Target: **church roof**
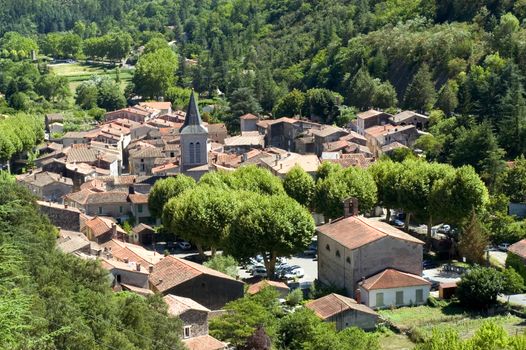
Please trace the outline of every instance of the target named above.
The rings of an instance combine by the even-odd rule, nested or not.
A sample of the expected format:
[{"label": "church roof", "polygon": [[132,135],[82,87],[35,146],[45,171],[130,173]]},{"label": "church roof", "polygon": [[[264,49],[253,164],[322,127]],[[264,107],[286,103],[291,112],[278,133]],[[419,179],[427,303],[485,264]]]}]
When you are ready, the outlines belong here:
[{"label": "church roof", "polygon": [[184,123],[180,130],[180,134],[203,134],[203,133],[207,134],[208,132],[207,128],[203,124],[196,101],[193,90],[190,96],[190,100]]}]

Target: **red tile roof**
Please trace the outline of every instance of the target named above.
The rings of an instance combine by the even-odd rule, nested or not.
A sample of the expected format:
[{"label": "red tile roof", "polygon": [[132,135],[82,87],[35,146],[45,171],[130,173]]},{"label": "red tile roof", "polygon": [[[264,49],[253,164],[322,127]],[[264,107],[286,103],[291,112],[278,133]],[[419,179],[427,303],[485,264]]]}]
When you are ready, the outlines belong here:
[{"label": "red tile roof", "polygon": [[204,306],[189,298],[169,294],[163,297],[164,302],[168,305],[168,313],[175,316],[178,316],[189,310],[194,310],[206,312],[210,312],[210,310]]},{"label": "red tile roof", "polygon": [[372,109],[369,110],[364,112],[362,112],[357,114],[357,118],[362,119],[367,119],[385,113],[383,112]]},{"label": "red tile roof", "polygon": [[256,294],[262,290],[263,289],[269,286],[273,287],[277,289],[284,289],[289,290],[289,288],[285,283],[281,282],[271,281],[267,280],[263,280],[254,284],[250,285],[246,292],[249,294]]},{"label": "red tile roof", "polygon": [[248,113],[248,114],[243,115],[239,118],[241,119],[248,120],[256,120],[260,119],[256,116],[252,114]]},{"label": "red tile roof", "polygon": [[317,230],[321,233],[335,240],[350,250],[356,249],[362,246],[386,237],[390,237],[407,241],[418,244],[425,244],[422,241],[386,223],[380,221],[368,219],[361,216],[352,216],[345,218],[339,219],[319,227]]},{"label": "red tile roof", "polygon": [[209,335],[205,335],[187,339],[183,339],[183,342],[189,350],[219,350],[226,349],[226,344],[216,339]]},{"label": "red tile roof", "polygon": [[523,239],[509,246],[509,247],[508,251],[524,259],[526,259],[526,239]]},{"label": "red tile roof", "polygon": [[361,287],[367,290],[387,289],[396,288],[406,287],[419,286],[431,285],[431,283],[423,278],[419,276],[412,274],[403,272],[393,269],[387,269],[367,279],[360,283]]},{"label": "red tile roof", "polygon": [[144,194],[140,194],[136,193],[137,194],[130,194],[128,197],[132,203],[137,204],[147,204],[148,202],[148,195]]},{"label": "red tile roof", "polygon": [[371,309],[365,305],[359,304],[353,299],[340,295],[333,293],[320,298],[309,302],[305,306],[315,312],[317,316],[324,320],[329,318],[342,312],[350,310],[354,310],[366,313],[377,316],[378,314]]},{"label": "red tile roof", "polygon": [[112,229],[112,225],[116,225],[117,224],[110,219],[105,219],[97,216],[85,222],[85,226],[89,228],[91,231],[94,237],[98,237],[104,234],[105,234]]},{"label": "red tile roof", "polygon": [[235,279],[227,275],[199,264],[172,256],[167,256],[155,265],[153,272],[150,276],[150,281],[158,292],[163,292],[172,288],[189,280],[204,274],[210,275],[226,279],[235,280]]}]

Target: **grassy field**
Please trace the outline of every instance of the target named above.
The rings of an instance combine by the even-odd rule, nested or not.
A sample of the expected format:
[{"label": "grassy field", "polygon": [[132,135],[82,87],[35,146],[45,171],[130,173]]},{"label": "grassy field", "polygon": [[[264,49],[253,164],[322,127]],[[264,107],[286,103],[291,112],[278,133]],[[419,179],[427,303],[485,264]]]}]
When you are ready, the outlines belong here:
[{"label": "grassy field", "polygon": [[[512,335],[526,331],[526,322],[521,318],[514,316],[502,316],[484,317],[475,314],[471,314],[460,308],[452,306],[438,307],[421,306],[419,307],[408,307],[391,310],[383,310],[379,312],[383,317],[389,320],[402,329],[409,330],[415,335],[421,338],[425,338],[431,335],[432,330],[436,328],[452,328],[456,330],[462,338],[470,338],[485,320],[491,320],[500,325]],[[411,349],[414,345],[409,338],[402,335],[387,332],[380,337],[383,349],[394,350]]]},{"label": "grassy field", "polygon": [[[67,64],[67,63],[51,65],[49,67],[56,75],[65,76],[68,80],[70,89],[74,95],[77,86],[84,81],[89,80],[94,75],[107,76],[113,79],[117,77],[115,68],[108,65],[96,64],[89,64],[77,62],[78,63]],[[123,92],[126,85],[131,79],[133,75],[133,71],[129,69],[121,69],[119,74],[120,80],[120,85]]]}]

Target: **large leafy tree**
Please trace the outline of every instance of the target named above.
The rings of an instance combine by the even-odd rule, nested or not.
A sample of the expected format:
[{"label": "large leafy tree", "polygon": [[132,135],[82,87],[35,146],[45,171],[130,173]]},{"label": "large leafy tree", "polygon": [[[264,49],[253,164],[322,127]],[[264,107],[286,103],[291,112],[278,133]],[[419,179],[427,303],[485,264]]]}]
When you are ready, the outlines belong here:
[{"label": "large leafy tree", "polygon": [[150,212],[154,217],[161,218],[163,209],[167,202],[171,199],[178,196],[187,190],[193,188],[196,184],[194,179],[188,176],[182,174],[175,177],[169,177],[169,178],[156,181],[149,193],[148,200],[148,207]]},{"label": "large leafy tree", "polygon": [[278,101],[274,107],[273,113],[275,118],[284,117],[290,117],[301,116],[303,113],[305,102],[305,94],[297,89],[294,89],[280,99]]},{"label": "large leafy tree", "polygon": [[299,252],[307,246],[311,240],[315,229],[314,221],[308,210],[291,198],[285,195],[279,195],[267,196],[247,193],[240,202],[238,211],[231,223],[230,232],[226,246],[226,251],[239,260],[244,260],[259,254],[263,256],[268,275],[273,278],[277,257],[293,255]]},{"label": "large leafy tree", "polygon": [[287,194],[306,207],[309,208],[314,197],[315,185],[314,179],[308,174],[298,165],[295,165],[286,175],[283,180],[283,186]]},{"label": "large leafy tree", "polygon": [[504,291],[506,286],[503,274],[499,271],[493,268],[477,267],[472,267],[467,273],[463,275],[461,280],[458,284],[457,295],[461,303],[466,306],[473,307],[489,307],[497,302],[497,296]]},{"label": "large leafy tree", "polygon": [[488,237],[487,233],[477,217],[477,216],[474,210],[469,220],[463,228],[460,237],[458,247],[460,255],[472,263],[483,264],[484,262],[484,256],[485,250],[488,244]]},{"label": "large leafy tree", "polygon": [[401,197],[403,194],[400,190],[401,175],[403,170],[403,164],[389,160],[383,160],[375,163],[369,169],[375,181],[378,191],[378,201],[387,211],[386,220],[390,221],[391,209],[400,208]]},{"label": "large leafy tree", "polygon": [[349,197],[354,197],[358,199],[360,212],[365,213],[372,209],[377,201],[377,188],[373,176],[365,169],[351,167],[343,170],[330,171],[326,177],[318,180],[316,186],[314,205],[317,212],[324,214],[326,219],[339,217],[343,215],[343,200]]},{"label": "large leafy tree", "polygon": [[515,159],[513,164],[506,172],[504,177],[501,181],[504,193],[509,197],[511,201],[520,203],[526,201],[526,160],[524,156]]},{"label": "large leafy tree", "polygon": [[176,53],[172,50],[168,48],[164,48],[153,52],[147,53],[141,56],[137,64],[133,79],[133,83],[137,94],[151,99],[163,97],[170,87],[174,85],[176,76],[175,75],[178,68],[178,58]]},{"label": "large leafy tree", "polygon": [[436,98],[436,92],[430,70],[428,64],[423,64],[414,76],[413,79],[407,89],[405,95],[405,104],[406,108],[422,111],[430,111],[435,102]]},{"label": "large leafy tree", "polygon": [[216,248],[224,246],[224,241],[228,236],[230,226],[236,217],[239,205],[239,201],[233,191],[201,185],[189,190],[183,192],[180,196],[170,199],[164,207],[162,211],[162,217],[163,225],[179,237],[193,242],[197,245],[200,255],[204,258],[204,247],[211,247],[214,255]]}]

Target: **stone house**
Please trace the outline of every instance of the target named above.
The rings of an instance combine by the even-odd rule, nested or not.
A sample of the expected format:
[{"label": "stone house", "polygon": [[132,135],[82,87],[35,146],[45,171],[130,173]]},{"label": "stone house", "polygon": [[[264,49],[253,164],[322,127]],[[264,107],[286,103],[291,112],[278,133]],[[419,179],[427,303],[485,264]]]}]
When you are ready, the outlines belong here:
[{"label": "stone house", "polygon": [[131,107],[125,108],[118,110],[105,113],[105,121],[111,121],[117,119],[126,119],[131,120],[137,122],[144,122],[158,115],[160,111],[147,108],[139,106],[135,106]]},{"label": "stone house", "polygon": [[244,283],[233,278],[227,275],[199,264],[172,256],[167,256],[154,266],[153,271],[150,275],[150,289],[156,292],[164,295],[171,294],[191,298],[197,302],[212,310],[216,310],[220,309],[227,303],[243,296]]},{"label": "stone house", "polygon": [[168,101],[151,101],[147,102],[142,102],[138,105],[144,108],[148,108],[154,110],[159,110],[161,115],[167,114],[171,114],[172,112],[172,103]]},{"label": "stone house", "polygon": [[151,245],[154,239],[155,231],[152,227],[144,223],[140,223],[140,224],[136,226],[132,229],[132,233],[129,237],[131,243],[143,245]]},{"label": "stone house", "polygon": [[253,132],[244,132],[240,135],[229,137],[224,139],[224,151],[228,153],[232,153],[241,154],[248,152],[253,149],[264,149],[264,135],[260,135],[257,131]]},{"label": "stone house", "polygon": [[323,125],[319,128],[312,128],[311,132],[314,136],[314,147],[315,153],[319,156],[321,155],[324,149],[323,145],[331,142],[338,141],[342,137],[348,135],[348,132],[338,127],[327,125]]},{"label": "stone house", "polygon": [[333,293],[315,300],[310,301],[304,305],[313,311],[320,318],[326,322],[335,323],[337,331],[339,331],[349,327],[357,327],[366,330],[374,330],[379,320],[379,315],[366,305],[362,305],[353,299],[337,294]]},{"label": "stone house", "polygon": [[156,165],[156,159],[164,157],[161,149],[150,145],[143,144],[137,148],[129,150],[129,168],[130,174],[137,175],[152,175],[152,170]]},{"label": "stone house", "polygon": [[353,209],[355,214],[351,215],[351,205],[346,205],[346,216],[330,222],[317,228],[318,240],[318,278],[321,283],[340,289],[345,290],[346,295],[354,297],[360,281],[384,270],[390,268],[420,276],[422,272],[423,242],[404,232],[386,223],[356,215],[358,209]]},{"label": "stone house", "polygon": [[82,214],[80,210],[74,207],[71,207],[66,204],[65,205],[49,202],[41,201],[37,201],[37,204],[41,213],[49,218],[52,224],[62,229],[72,231],[80,231],[81,227],[81,218]]},{"label": "stone house", "polygon": [[362,303],[372,308],[378,309],[383,308],[425,304],[429,296],[431,283],[423,278],[417,275],[404,272],[394,269],[387,269],[364,280],[359,283],[359,295]]},{"label": "stone house", "polygon": [[390,118],[393,116],[384,112],[372,109],[367,111],[363,112],[357,114],[356,125],[356,130],[358,134],[364,135],[366,129],[376,126],[380,126],[388,124]]},{"label": "stone house", "polygon": [[267,287],[270,287],[275,289],[279,294],[280,298],[286,298],[290,291],[290,289],[288,285],[282,282],[266,280],[263,280],[249,286],[247,290],[247,294],[253,295],[258,293],[263,289]]},{"label": "stone house", "polygon": [[173,316],[178,317],[183,322],[183,331],[182,338],[184,339],[191,338],[208,334],[208,318],[210,310],[202,305],[189,298],[168,294],[163,297],[163,299],[168,306],[168,313]]},{"label": "stone house", "polygon": [[207,128],[208,128],[209,137],[212,142],[220,143],[222,144],[228,136],[228,132],[226,127],[224,123],[217,123],[213,124],[208,124]]},{"label": "stone house", "polygon": [[314,177],[321,163],[316,155],[312,154],[302,155],[300,154],[287,152],[282,154],[280,153],[271,155],[267,157],[261,158],[260,163],[261,167],[268,169],[276,176],[280,177],[284,177],[294,166],[298,165],[309,174]]},{"label": "stone house", "polygon": [[114,221],[110,218],[96,216],[93,218],[89,219],[84,222],[84,225],[81,231],[89,240],[97,243],[98,244],[102,244],[109,241],[114,238],[118,239],[122,239],[127,233]]},{"label": "stone house", "polygon": [[63,124],[64,122],[64,115],[57,113],[53,113],[51,114],[46,114],[45,117],[45,131],[49,133],[52,133],[50,126],[54,123],[59,123]]},{"label": "stone house", "polygon": [[16,176],[17,182],[29,189],[32,193],[42,200],[56,202],[61,202],[63,196],[72,192],[73,188],[73,182],[70,178],[64,177],[59,174],[45,171],[43,172],[37,172]]},{"label": "stone house", "polygon": [[102,258],[102,267],[109,271],[113,277],[113,286],[122,284],[145,289],[148,287],[148,277],[149,273],[148,268],[141,265],[140,263],[128,261],[120,261],[113,259]]},{"label": "stone house", "polygon": [[258,117],[254,115],[249,113],[249,114],[242,115],[240,118],[240,131],[243,132],[249,132],[258,131],[257,123],[260,119]]},{"label": "stone house", "polygon": [[59,237],[57,240],[57,248],[63,252],[69,254],[81,253],[89,255],[91,254],[91,246],[90,242],[85,235],[80,232],[60,229],[59,233]]},{"label": "stone house", "polygon": [[70,147],[71,145],[78,144],[85,144],[89,143],[89,139],[85,138],[87,132],[81,131],[83,132],[66,132],[61,139],[64,148],[65,147]]},{"label": "stone house", "polygon": [[403,111],[397,114],[396,114],[389,118],[390,123],[398,126],[413,125],[419,130],[426,130],[428,126],[429,121],[429,117],[425,115],[417,113],[413,111]]},{"label": "stone house", "polygon": [[367,145],[374,155],[375,157],[379,157],[382,153],[382,147],[389,144],[397,142],[410,148],[421,135],[414,125],[400,126],[394,126],[390,124],[385,125],[375,126],[365,130],[365,136],[367,139]]}]

